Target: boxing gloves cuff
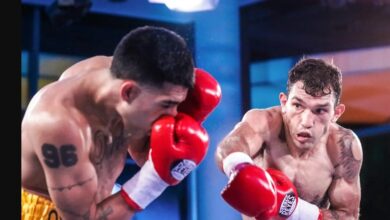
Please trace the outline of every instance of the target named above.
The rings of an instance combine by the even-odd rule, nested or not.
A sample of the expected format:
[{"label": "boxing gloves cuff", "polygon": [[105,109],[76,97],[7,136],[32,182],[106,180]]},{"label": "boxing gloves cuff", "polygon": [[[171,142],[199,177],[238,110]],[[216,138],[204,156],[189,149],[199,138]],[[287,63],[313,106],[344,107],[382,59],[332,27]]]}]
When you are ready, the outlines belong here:
[{"label": "boxing gloves cuff", "polygon": [[298,202],[297,206],[295,210],[292,215],[287,218],[287,220],[320,220],[320,211],[318,207],[302,199],[299,199]]},{"label": "boxing gloves cuff", "polygon": [[123,184],[121,190],[121,194],[130,207],[137,211],[144,209],[148,205],[154,200],[168,187],[167,183],[163,181],[157,173],[151,161],[147,160],[138,173],[137,173],[129,180]]},{"label": "boxing gloves cuff", "polygon": [[253,161],[250,156],[245,153],[241,152],[236,152],[229,154],[223,161],[223,170],[227,177],[231,177],[230,176],[235,167],[239,164],[244,163],[248,163],[253,164]]}]

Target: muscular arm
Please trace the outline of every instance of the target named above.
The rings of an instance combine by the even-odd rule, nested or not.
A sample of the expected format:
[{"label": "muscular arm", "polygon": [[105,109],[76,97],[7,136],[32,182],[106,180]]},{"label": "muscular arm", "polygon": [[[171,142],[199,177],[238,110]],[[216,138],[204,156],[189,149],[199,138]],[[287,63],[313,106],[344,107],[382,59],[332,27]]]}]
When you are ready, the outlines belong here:
[{"label": "muscular arm", "polygon": [[223,159],[231,153],[239,151],[247,154],[252,157],[260,150],[263,144],[266,134],[267,136],[268,125],[267,114],[266,110],[251,110],[247,112],[239,123],[235,125],[234,129],[224,138],[218,146],[215,154],[216,160],[218,166],[222,171],[222,163]]},{"label": "muscular arm", "polygon": [[342,135],[338,143],[340,147],[339,163],[336,168],[336,173],[328,193],[329,198],[331,205],[329,210],[323,210],[324,220],[333,219],[353,220],[359,218],[359,210],[361,195],[360,180],[359,175],[362,163],[362,149],[360,141],[352,131],[347,130],[343,130]]},{"label": "muscular arm", "polygon": [[48,189],[50,197],[63,220],[71,219],[74,220],[83,219],[129,219],[134,213],[119,194],[113,195],[98,203],[97,199],[98,181],[96,171],[92,163],[89,158],[89,148],[91,143],[84,133],[85,130],[72,120],[52,119],[51,123],[41,123],[32,133],[31,140],[33,139],[34,148],[44,170]]}]

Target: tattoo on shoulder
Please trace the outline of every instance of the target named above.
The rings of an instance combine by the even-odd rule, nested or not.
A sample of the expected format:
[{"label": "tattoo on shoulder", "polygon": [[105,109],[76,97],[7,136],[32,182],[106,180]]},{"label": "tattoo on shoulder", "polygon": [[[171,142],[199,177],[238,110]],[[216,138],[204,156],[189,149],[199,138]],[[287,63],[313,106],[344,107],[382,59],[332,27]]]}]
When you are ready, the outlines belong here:
[{"label": "tattoo on shoulder", "polygon": [[51,190],[57,191],[61,192],[65,190],[72,190],[72,188],[80,186],[82,186],[87,183],[93,180],[94,177],[93,176],[85,180],[78,182],[77,183],[65,186],[55,187],[50,187]]},{"label": "tattoo on shoulder", "polygon": [[343,168],[342,176],[348,180],[350,180],[356,177],[359,173],[361,161],[361,159],[356,159],[353,154],[353,145],[354,137],[350,131],[344,128],[340,130],[341,134],[338,143],[340,147],[341,152],[340,157],[340,164]]},{"label": "tattoo on shoulder", "polygon": [[58,168],[62,165],[66,167],[74,166],[78,161],[78,158],[76,152],[76,148],[75,146],[70,144],[66,145],[62,145],[58,147],[52,144],[46,143],[45,142],[42,146],[42,156],[43,154],[45,164],[50,168]]}]

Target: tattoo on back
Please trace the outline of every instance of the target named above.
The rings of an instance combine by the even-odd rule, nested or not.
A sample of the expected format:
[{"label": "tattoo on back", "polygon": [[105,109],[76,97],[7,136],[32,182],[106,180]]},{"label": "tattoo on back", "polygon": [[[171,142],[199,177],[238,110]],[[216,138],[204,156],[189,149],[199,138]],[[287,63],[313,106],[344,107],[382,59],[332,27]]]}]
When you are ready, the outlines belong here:
[{"label": "tattoo on back", "polygon": [[341,148],[340,162],[342,166],[344,171],[342,175],[342,176],[348,180],[350,180],[356,177],[359,173],[359,169],[361,161],[362,160],[357,160],[354,156],[352,150],[354,137],[352,135],[348,130],[342,128],[341,132],[342,134],[338,142]]},{"label": "tattoo on back", "polygon": [[74,165],[77,163],[78,159],[76,152],[76,148],[75,146],[70,144],[66,145],[62,145],[58,148],[54,145],[52,144],[46,143],[42,145],[42,154],[45,159],[44,160],[45,164],[50,168],[58,168],[62,165],[66,167],[69,167]]}]

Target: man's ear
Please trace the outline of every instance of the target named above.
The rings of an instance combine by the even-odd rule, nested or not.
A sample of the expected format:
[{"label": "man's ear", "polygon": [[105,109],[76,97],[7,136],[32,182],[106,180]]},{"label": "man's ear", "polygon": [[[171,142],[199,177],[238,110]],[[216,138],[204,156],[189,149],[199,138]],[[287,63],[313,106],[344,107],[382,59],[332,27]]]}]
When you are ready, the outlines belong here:
[{"label": "man's ear", "polygon": [[283,114],[285,112],[285,108],[287,101],[288,98],[286,94],[282,92],[279,94],[280,105],[281,105],[282,110]]},{"label": "man's ear", "polygon": [[140,91],[139,85],[134,81],[130,80],[125,80],[122,84],[120,90],[121,98],[127,102],[130,103],[139,95]]},{"label": "man's ear", "polygon": [[333,117],[332,122],[336,122],[339,118],[344,113],[345,109],[345,105],[343,104],[338,104],[335,108],[335,113]]}]

